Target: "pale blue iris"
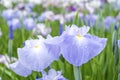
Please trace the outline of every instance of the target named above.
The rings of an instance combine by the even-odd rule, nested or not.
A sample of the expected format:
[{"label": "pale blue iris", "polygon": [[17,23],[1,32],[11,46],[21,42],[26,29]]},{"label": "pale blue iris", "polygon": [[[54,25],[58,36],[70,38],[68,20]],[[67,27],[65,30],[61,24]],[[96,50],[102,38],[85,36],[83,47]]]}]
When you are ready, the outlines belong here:
[{"label": "pale blue iris", "polygon": [[107,39],[105,38],[100,38],[86,33],[89,31],[89,27],[84,26],[84,27],[79,28],[75,25],[70,26],[72,27],[67,27],[66,32],[65,30],[61,36],[61,40],[62,38],[63,40],[61,44],[61,52],[63,56],[67,61],[75,66],[80,66],[85,63],[89,61],[91,59],[99,54],[105,47]]}]

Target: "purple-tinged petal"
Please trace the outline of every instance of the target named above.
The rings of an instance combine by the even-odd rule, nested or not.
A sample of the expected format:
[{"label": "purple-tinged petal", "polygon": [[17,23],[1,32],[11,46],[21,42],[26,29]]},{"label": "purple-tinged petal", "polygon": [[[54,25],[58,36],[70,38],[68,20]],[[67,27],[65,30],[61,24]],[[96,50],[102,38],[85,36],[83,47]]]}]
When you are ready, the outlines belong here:
[{"label": "purple-tinged petal", "polygon": [[15,18],[13,19],[8,21],[8,26],[10,27],[11,25],[13,30],[14,30],[21,27],[21,24],[19,19]]},{"label": "purple-tinged petal", "polygon": [[92,58],[96,56],[104,49],[106,41],[106,39],[102,39],[98,38],[99,41],[95,41],[91,39],[85,37],[79,40],[75,39],[77,38],[72,37],[68,37],[61,46],[61,52],[64,58],[69,62],[75,66],[80,66],[84,63],[85,63],[91,59]]},{"label": "purple-tinged petal", "polygon": [[3,10],[2,16],[7,20],[11,20],[14,16],[14,11],[12,9],[8,9],[4,11]]},{"label": "purple-tinged petal", "polygon": [[109,30],[111,25],[115,24],[117,22],[115,18],[110,16],[106,17],[104,20],[105,28]]},{"label": "purple-tinged petal", "polygon": [[64,31],[63,35],[71,35],[76,36],[74,35],[80,34],[82,36],[86,34],[87,34],[88,30],[89,32],[90,27],[86,26],[84,26],[80,28],[79,29],[76,25],[72,25],[70,29],[70,27],[66,27],[66,31]]},{"label": "purple-tinged petal", "polygon": [[[75,66],[80,66],[85,63],[89,61],[91,59],[99,54],[100,54],[100,53],[105,47],[107,39],[105,38],[101,38],[87,34],[87,33],[89,29],[89,28],[86,27],[80,28],[75,27],[75,28],[71,26],[71,28],[67,29],[61,37],[62,39],[63,37],[63,40],[61,44],[60,43],[61,51],[61,52],[63,56],[67,61]],[[72,31],[71,30],[71,29],[75,29]],[[71,35],[70,32],[72,32],[72,33]]]},{"label": "purple-tinged petal", "polygon": [[26,18],[23,23],[24,23],[25,28],[28,30],[32,30],[35,26],[36,25],[33,19],[31,18]]},{"label": "purple-tinged petal", "polygon": [[42,76],[43,74],[42,78],[38,79],[35,80],[67,80],[67,79],[63,77],[61,71],[57,71],[53,69],[51,69],[47,72],[49,73],[44,75],[43,73]]},{"label": "purple-tinged petal", "polygon": [[64,39],[58,36],[54,37],[54,38],[49,35],[48,34],[46,41],[45,42],[46,44],[50,44],[59,45],[63,40]]},{"label": "purple-tinged petal", "polygon": [[27,77],[27,76],[31,74],[32,71],[27,68],[24,66],[18,61],[10,65],[10,68],[16,73],[21,76]]},{"label": "purple-tinged petal", "polygon": [[59,47],[56,46],[51,44],[47,44],[42,41],[44,40],[27,40],[25,47],[21,48],[18,49],[18,54],[20,62],[22,62],[24,66],[28,67],[30,70],[39,71],[41,71],[49,66],[52,62],[52,61],[56,60],[59,56]]}]

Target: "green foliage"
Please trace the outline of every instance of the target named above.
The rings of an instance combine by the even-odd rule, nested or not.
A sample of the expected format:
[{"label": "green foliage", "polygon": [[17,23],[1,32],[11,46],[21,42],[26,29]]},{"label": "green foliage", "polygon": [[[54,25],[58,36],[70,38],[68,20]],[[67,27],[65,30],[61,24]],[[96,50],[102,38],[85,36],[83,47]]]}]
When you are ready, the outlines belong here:
[{"label": "green foliage", "polygon": [[[82,79],[85,80],[120,80],[120,72],[119,74],[120,63],[119,59],[120,55],[118,47],[116,43],[117,40],[120,39],[120,30],[118,27],[118,31],[116,31],[114,30],[114,26],[111,26],[111,28],[108,32],[108,30],[105,30],[105,26],[103,25],[100,27],[99,28],[97,22],[96,25],[93,27],[91,27],[89,33],[93,34],[94,35],[108,39],[107,44],[107,45],[103,51],[97,56],[88,62],[82,65],[81,67]],[[2,77],[2,80],[35,80],[36,76],[41,77],[41,73],[35,72],[34,72],[29,76],[25,78],[25,77],[18,76],[18,75],[14,73],[11,69],[5,68],[7,67],[3,64],[0,64],[0,77]],[[32,37],[32,35],[31,37],[32,32],[24,29],[23,28],[24,34],[21,29],[18,29],[14,31],[13,49],[13,51],[12,56],[17,57],[17,48],[22,47],[23,47],[23,45],[24,41]],[[52,63],[50,67],[51,67],[57,70],[62,70],[63,75],[69,80],[74,80],[73,67],[73,66],[66,61],[64,60],[62,56],[60,56],[59,60]],[[3,35],[0,38],[0,54],[8,54],[8,38],[9,30],[6,22],[1,16],[0,18],[0,27]],[[107,4],[103,6],[102,5],[102,9],[95,13],[99,14],[103,18],[109,15],[114,16],[118,15],[118,11],[114,10],[112,6]],[[51,27],[52,28],[52,32],[51,34],[52,36],[56,36],[59,35],[59,21],[45,21],[45,23],[46,25]],[[82,20],[78,18],[78,14],[77,13],[74,19],[75,20],[66,23],[63,25],[72,25],[73,23],[79,26],[85,25],[85,24]],[[36,5],[33,11],[37,12],[39,14],[46,10],[40,5]],[[63,12],[63,10],[55,7],[50,7],[49,10],[53,10],[56,14],[57,13]],[[6,8],[0,6],[0,12]],[[24,40],[21,38],[24,37]]]}]

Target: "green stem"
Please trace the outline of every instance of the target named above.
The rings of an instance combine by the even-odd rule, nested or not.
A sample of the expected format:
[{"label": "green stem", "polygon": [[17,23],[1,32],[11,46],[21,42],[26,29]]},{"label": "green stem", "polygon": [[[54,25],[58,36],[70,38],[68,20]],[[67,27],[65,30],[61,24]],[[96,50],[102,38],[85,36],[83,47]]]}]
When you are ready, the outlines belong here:
[{"label": "green stem", "polygon": [[24,36],[24,29],[23,25],[21,31],[22,37],[22,41],[23,43],[25,39]]},{"label": "green stem", "polygon": [[11,39],[9,39],[8,44],[8,53],[10,57],[10,61],[11,63],[12,51],[12,46],[13,48],[12,44],[13,46],[13,40]]},{"label": "green stem", "polygon": [[75,80],[82,80],[81,71],[80,72],[80,67],[74,67],[76,66],[73,67],[74,71],[74,76]]}]

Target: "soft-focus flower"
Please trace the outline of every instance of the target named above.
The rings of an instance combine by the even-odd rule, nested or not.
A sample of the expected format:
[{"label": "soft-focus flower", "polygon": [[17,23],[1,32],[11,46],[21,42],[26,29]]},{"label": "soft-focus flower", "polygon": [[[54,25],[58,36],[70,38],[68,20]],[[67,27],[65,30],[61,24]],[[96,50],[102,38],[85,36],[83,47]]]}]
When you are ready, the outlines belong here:
[{"label": "soft-focus flower", "polygon": [[69,5],[68,10],[72,11],[76,11],[76,8],[74,6],[70,6]]},{"label": "soft-focus flower", "polygon": [[118,46],[120,49],[120,40],[118,40]]},{"label": "soft-focus flower", "polygon": [[30,3],[26,4],[20,3],[17,5],[18,10],[22,10],[20,11],[25,10],[28,12],[31,12],[34,6],[34,4]]},{"label": "soft-focus flower", "polygon": [[120,5],[120,0],[116,0],[116,2],[118,5],[119,7]]},{"label": "soft-focus flower", "polygon": [[116,2],[116,0],[107,0],[108,3],[112,3]]},{"label": "soft-focus flower", "polygon": [[90,15],[86,15],[85,21],[87,25],[92,26],[94,26],[98,18],[98,16],[97,15],[89,14]]},{"label": "soft-focus flower", "polygon": [[20,10],[24,10],[25,8],[25,4],[21,3],[20,2],[17,6],[18,9]]},{"label": "soft-focus flower", "polygon": [[12,6],[12,1],[10,0],[2,0],[0,1],[2,5],[3,5],[7,8],[12,8],[13,4]]},{"label": "soft-focus flower", "polygon": [[33,9],[34,8],[34,4],[33,3],[29,3],[25,5],[26,8]]},{"label": "soft-focus flower", "polygon": [[13,19],[8,21],[8,26],[10,27],[11,25],[13,30],[14,30],[21,27],[21,24],[19,19],[15,18]]},{"label": "soft-focus flower", "polygon": [[93,0],[91,1],[87,4],[94,8],[99,8],[101,5],[101,1],[99,0]]},{"label": "soft-focus flower", "polygon": [[17,18],[22,18],[26,17],[29,13],[25,10],[19,11],[21,10],[16,10],[15,15]]},{"label": "soft-focus flower", "polygon": [[60,23],[63,24],[65,23],[65,20],[63,15],[59,14],[56,15],[52,18],[55,20],[59,20]]},{"label": "soft-focus flower", "polygon": [[19,3],[15,9],[15,13],[17,17],[23,17],[24,19],[24,17],[29,15],[29,14],[33,13],[32,10],[34,6],[34,4],[30,3],[27,4]]},{"label": "soft-focus flower", "polygon": [[45,11],[47,12],[43,12],[39,18],[39,19],[41,22],[45,20],[45,19],[49,20],[53,20],[54,14],[52,11]]},{"label": "soft-focus flower", "polygon": [[43,74],[42,73],[43,77],[39,79],[35,79],[38,80],[67,80],[67,79],[63,77],[61,71],[57,71],[53,69],[50,69],[48,72],[48,74],[44,73]]},{"label": "soft-focus flower", "polygon": [[117,20],[120,20],[120,12],[116,17]]},{"label": "soft-focus flower", "polygon": [[29,40],[25,41],[25,46],[22,48],[18,48],[18,54],[19,60],[22,65],[26,67],[30,70],[38,71],[39,72],[48,67],[53,61],[58,59],[60,54],[60,49],[57,45],[56,46],[54,42],[47,42],[52,39],[54,38],[50,38],[44,39],[40,36],[39,37],[40,39],[33,40]]},{"label": "soft-focus flower", "polygon": [[85,8],[90,12],[88,13],[93,14],[95,10],[96,9],[91,6],[87,4],[86,3]]},{"label": "soft-focus flower", "polygon": [[32,30],[35,26],[36,25],[35,21],[31,18],[26,18],[23,23],[24,23],[25,28],[28,30]]},{"label": "soft-focus flower", "polygon": [[38,17],[38,19],[40,22],[44,22],[46,18],[46,16],[44,15],[42,15]]},{"label": "soft-focus flower", "polygon": [[10,9],[6,9],[8,10],[4,10],[2,14],[3,17],[7,20],[11,20],[14,16],[14,10]]},{"label": "soft-focus flower", "polygon": [[60,46],[61,46],[61,52],[63,56],[67,61],[75,66],[80,66],[85,63],[89,61],[91,59],[99,54],[100,54],[100,53],[105,47],[107,39],[105,38],[100,38],[86,33],[88,32],[90,27],[82,26],[84,27],[79,28],[75,25],[70,26],[72,27],[67,27],[66,29],[61,36],[61,39],[63,39],[63,41]]},{"label": "soft-focus flower", "polygon": [[105,18],[104,21],[105,27],[106,29],[110,29],[111,28],[109,27],[117,22],[116,19],[110,16],[109,16]]},{"label": "soft-focus flower", "polygon": [[29,3],[37,4],[41,4],[42,2],[42,0],[29,0]]},{"label": "soft-focus flower", "polygon": [[65,19],[66,21],[70,21],[73,20],[77,12],[72,12],[70,13],[65,15]]},{"label": "soft-focus flower", "polygon": [[26,1],[24,0],[12,0],[12,2],[16,4],[19,3],[24,3]]},{"label": "soft-focus flower", "polygon": [[51,28],[50,27],[46,27],[45,24],[39,23],[35,26],[37,27],[34,27],[33,32],[34,35],[40,35],[47,36],[50,32],[51,34]]},{"label": "soft-focus flower", "polygon": [[[0,63],[6,64],[4,65],[8,68],[10,68],[9,64],[10,62],[10,57],[7,55],[0,55]],[[18,60],[16,58],[12,57],[11,56],[11,60],[12,62]]]}]

